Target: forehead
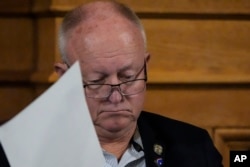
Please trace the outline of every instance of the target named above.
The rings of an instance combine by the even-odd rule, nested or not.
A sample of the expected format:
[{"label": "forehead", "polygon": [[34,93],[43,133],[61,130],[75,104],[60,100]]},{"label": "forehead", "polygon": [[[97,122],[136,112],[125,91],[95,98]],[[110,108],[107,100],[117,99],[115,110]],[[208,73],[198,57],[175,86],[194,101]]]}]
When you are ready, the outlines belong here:
[{"label": "forehead", "polygon": [[130,57],[142,56],[145,51],[143,38],[140,30],[132,23],[122,18],[118,18],[114,17],[115,18],[109,19],[96,21],[92,20],[83,23],[76,27],[72,32],[70,37],[68,41],[67,49],[69,54],[69,58],[73,61],[77,59],[83,62],[88,62],[92,60],[96,60],[96,61],[107,58],[113,58],[124,59]]}]

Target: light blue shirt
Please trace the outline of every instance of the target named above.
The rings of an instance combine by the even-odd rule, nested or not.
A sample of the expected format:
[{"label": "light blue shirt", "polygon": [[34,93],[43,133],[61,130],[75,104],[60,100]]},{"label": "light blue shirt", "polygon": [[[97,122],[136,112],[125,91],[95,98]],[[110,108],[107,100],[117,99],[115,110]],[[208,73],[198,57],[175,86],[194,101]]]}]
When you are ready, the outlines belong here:
[{"label": "light blue shirt", "polygon": [[[145,159],[143,149],[139,151],[137,151],[133,145],[134,144],[130,144],[130,148],[129,146],[128,148],[122,156],[119,162],[115,156],[103,150],[103,154],[106,162],[104,167],[145,167]],[[139,133],[137,129],[133,137],[133,141],[143,148],[141,138]]]}]

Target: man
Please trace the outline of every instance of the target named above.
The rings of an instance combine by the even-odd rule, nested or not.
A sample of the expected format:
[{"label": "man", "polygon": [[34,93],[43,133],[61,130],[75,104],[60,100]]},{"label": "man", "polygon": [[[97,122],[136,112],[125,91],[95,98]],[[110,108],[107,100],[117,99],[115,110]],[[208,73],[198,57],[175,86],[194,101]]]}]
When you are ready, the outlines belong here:
[{"label": "man", "polygon": [[206,131],[196,127],[180,122],[142,111],[143,107],[147,77],[147,66],[150,56],[146,49],[146,38],[143,27],[138,18],[129,8],[122,4],[112,1],[96,1],[81,6],[70,12],[64,19],[60,30],[59,39],[59,44],[62,56],[63,63],[55,63],[56,72],[61,76],[77,59],[80,63],[84,88],[87,102],[89,109],[106,161],[106,166],[147,166],[151,167],[155,166],[194,167],[216,167],[221,166],[221,157],[213,145]]}]

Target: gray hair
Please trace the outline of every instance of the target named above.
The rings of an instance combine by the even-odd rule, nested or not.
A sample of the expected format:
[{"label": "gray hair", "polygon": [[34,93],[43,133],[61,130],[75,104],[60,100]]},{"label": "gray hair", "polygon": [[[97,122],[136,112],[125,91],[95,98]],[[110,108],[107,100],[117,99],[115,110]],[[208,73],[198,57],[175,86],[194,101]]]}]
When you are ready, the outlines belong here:
[{"label": "gray hair", "polygon": [[[79,6],[71,11],[65,16],[59,29],[58,40],[59,50],[61,55],[62,61],[68,64],[67,53],[65,49],[67,42],[67,38],[71,31],[73,29],[83,21],[87,19],[90,13],[88,9],[87,11],[83,6]],[[140,30],[144,41],[144,45],[146,49],[147,43],[146,36],[144,28],[139,18],[136,14],[135,12],[125,5],[121,3],[114,1],[108,1],[112,6],[115,11],[123,17],[128,19],[132,23]]]}]

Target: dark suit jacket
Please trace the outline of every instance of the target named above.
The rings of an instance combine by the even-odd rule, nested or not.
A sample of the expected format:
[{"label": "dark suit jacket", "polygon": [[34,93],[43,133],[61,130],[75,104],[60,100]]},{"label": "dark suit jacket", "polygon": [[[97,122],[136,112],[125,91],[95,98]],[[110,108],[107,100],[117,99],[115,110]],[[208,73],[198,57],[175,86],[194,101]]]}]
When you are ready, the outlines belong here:
[{"label": "dark suit jacket", "polygon": [[163,163],[161,166],[172,167],[222,167],[222,158],[221,156],[214,146],[212,141],[207,132],[207,131],[189,124],[178,121],[147,112],[142,112],[138,120],[138,126],[142,141],[143,144],[147,167],[157,167],[157,160]]},{"label": "dark suit jacket", "polygon": [[3,150],[1,143],[0,144],[0,167],[10,167],[9,163],[8,162],[7,158]]},{"label": "dark suit jacket", "polygon": [[[158,164],[163,163],[161,166],[172,167],[221,167],[222,158],[214,146],[211,139],[206,131],[197,127],[181,122],[167,118],[154,114],[146,112],[142,112],[138,120],[138,126],[140,134],[142,139],[143,147],[145,155],[147,167],[159,167],[160,165],[157,166],[157,160]],[[0,167],[9,167],[8,162],[0,143]]]}]

